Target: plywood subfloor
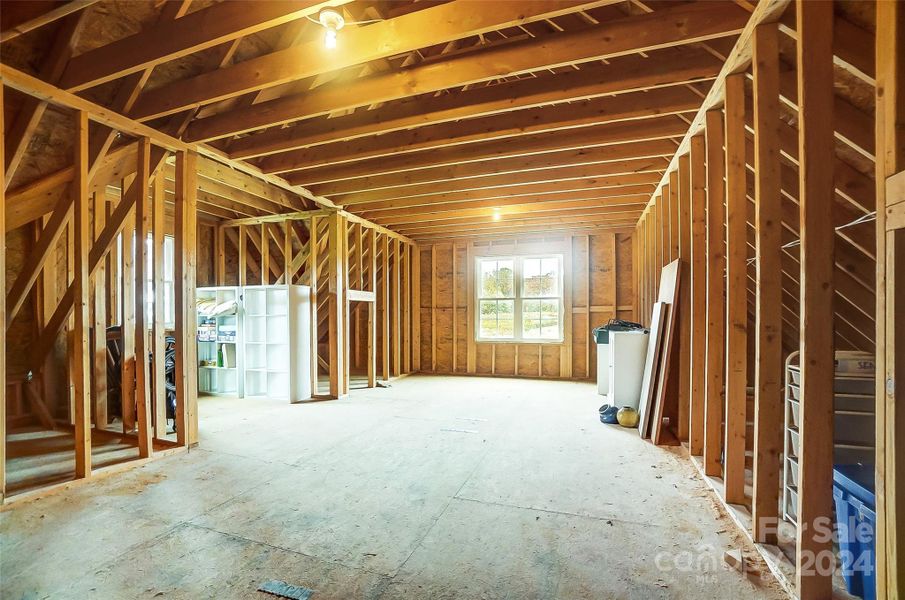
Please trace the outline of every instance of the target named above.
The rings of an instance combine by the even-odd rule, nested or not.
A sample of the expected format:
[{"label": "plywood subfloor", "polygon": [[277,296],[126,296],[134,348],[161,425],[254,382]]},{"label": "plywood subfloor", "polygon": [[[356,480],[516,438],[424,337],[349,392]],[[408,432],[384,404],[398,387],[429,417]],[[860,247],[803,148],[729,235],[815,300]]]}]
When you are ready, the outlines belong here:
[{"label": "plywood subfloor", "polygon": [[278,579],[317,590],[314,599],[392,598],[784,598],[772,579],[755,583],[721,566],[723,551],[744,543],[686,459],[640,440],[634,432],[598,423],[599,397],[590,383],[414,376],[395,381],[391,388],[355,391],[349,399],[296,405],[261,399],[204,398],[200,405],[201,445],[188,453],[169,457],[103,480],[14,506],[0,514],[0,565],[4,597],[103,598],[266,598],[254,590],[264,580]]}]

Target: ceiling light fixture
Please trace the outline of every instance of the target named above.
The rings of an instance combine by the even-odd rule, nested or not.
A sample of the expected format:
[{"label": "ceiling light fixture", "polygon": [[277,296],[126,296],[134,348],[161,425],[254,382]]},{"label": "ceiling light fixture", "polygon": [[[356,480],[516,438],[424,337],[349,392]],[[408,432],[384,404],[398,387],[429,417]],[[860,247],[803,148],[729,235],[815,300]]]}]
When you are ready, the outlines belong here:
[{"label": "ceiling light fixture", "polygon": [[326,29],[324,40],[326,49],[335,49],[337,45],[337,33],[345,24],[345,20],[339,12],[331,9],[324,9],[319,13],[318,22]]},{"label": "ceiling light fixture", "polygon": [[493,211],[493,221],[497,221],[501,220],[501,213],[499,208],[494,208]]}]

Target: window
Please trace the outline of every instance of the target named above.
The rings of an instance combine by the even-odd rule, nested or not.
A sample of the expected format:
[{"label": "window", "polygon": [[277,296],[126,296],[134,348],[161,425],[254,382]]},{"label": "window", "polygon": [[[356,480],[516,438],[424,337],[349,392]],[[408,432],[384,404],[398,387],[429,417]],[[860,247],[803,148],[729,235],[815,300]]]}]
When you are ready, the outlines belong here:
[{"label": "window", "polygon": [[476,339],[480,341],[509,341],[558,342],[562,340],[562,257],[558,255],[538,256],[477,258],[476,281],[478,316]]}]

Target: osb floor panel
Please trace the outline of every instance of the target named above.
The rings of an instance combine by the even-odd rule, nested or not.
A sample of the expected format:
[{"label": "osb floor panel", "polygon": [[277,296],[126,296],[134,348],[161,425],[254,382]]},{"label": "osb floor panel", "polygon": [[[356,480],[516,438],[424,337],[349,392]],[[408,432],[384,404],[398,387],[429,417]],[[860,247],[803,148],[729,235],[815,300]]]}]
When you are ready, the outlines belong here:
[{"label": "osb floor panel", "polygon": [[258,399],[203,398],[200,404],[200,446],[188,453],[169,457],[118,475],[15,505],[0,514],[0,578],[3,598],[142,598],[229,599],[268,598],[255,590],[262,581],[277,579],[316,590],[313,600],[364,598],[596,598],[784,598],[770,577],[755,582],[722,566],[723,551],[738,546],[753,556],[684,458],[638,439],[636,432],[598,423],[595,387],[584,383],[477,378],[413,376],[395,381],[389,389],[355,391],[349,399],[296,405]]}]

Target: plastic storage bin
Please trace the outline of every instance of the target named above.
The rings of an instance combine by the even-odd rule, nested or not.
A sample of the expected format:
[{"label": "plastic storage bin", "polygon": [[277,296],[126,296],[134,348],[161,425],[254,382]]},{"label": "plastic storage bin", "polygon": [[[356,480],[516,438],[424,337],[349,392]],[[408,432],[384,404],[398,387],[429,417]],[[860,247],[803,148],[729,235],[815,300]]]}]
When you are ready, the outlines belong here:
[{"label": "plastic storage bin", "polygon": [[875,535],[876,520],[874,486],[874,470],[872,465],[837,465],[834,469],[834,480],[833,495],[836,512],[836,520],[843,577],[849,592],[866,600],[876,600],[876,568]]}]

